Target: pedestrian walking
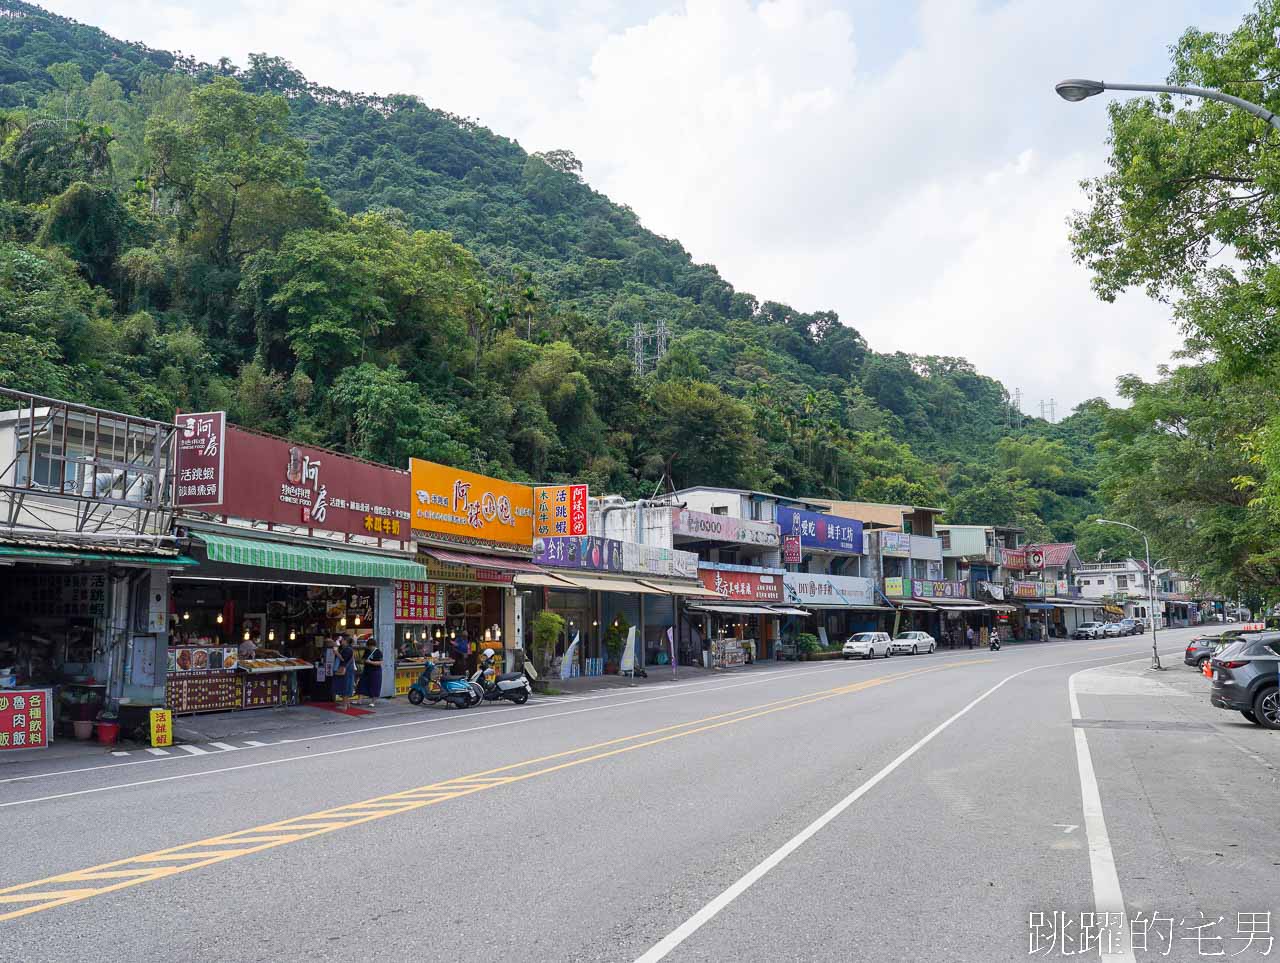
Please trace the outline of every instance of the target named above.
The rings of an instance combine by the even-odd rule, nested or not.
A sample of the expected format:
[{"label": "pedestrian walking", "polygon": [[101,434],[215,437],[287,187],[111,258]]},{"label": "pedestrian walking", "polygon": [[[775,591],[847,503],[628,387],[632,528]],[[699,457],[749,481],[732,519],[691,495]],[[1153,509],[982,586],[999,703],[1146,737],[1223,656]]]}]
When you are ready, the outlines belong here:
[{"label": "pedestrian walking", "polygon": [[334,700],[339,709],[346,709],[354,691],[355,657],[354,649],[347,638],[343,636],[338,647],[335,662],[333,691],[334,695]]},{"label": "pedestrian walking", "polygon": [[966,647],[970,649],[974,648],[975,640],[975,633],[973,627],[969,626],[966,630],[965,635]]},{"label": "pedestrian walking", "polygon": [[366,652],[359,687],[359,693],[367,697],[368,701],[367,705],[371,708],[376,706],[375,700],[381,696],[383,655],[375,639],[371,637],[366,640]]}]

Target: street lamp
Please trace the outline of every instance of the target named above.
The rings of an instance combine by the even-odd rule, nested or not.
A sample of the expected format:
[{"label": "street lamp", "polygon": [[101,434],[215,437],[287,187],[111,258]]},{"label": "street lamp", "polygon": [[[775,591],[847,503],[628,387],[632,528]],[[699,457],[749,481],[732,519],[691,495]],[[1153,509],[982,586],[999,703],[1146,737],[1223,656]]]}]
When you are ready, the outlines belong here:
[{"label": "street lamp", "polygon": [[1099,518],[1095,520],[1098,524],[1113,525],[1127,528],[1137,533],[1143,538],[1146,561],[1146,571],[1148,590],[1148,619],[1151,625],[1152,637],[1152,663],[1151,668],[1155,670],[1162,670],[1157,644],[1157,631],[1155,619],[1154,583],[1150,557],[1149,542],[1146,534],[1136,527],[1128,523]]},{"label": "street lamp", "polygon": [[1083,79],[1068,79],[1055,84],[1055,91],[1067,102],[1079,102],[1107,90],[1164,93],[1215,100],[1226,103],[1246,111],[1269,123],[1272,127],[1280,130],[1280,117],[1260,105],[1208,88],[1162,85],[1112,83]]}]

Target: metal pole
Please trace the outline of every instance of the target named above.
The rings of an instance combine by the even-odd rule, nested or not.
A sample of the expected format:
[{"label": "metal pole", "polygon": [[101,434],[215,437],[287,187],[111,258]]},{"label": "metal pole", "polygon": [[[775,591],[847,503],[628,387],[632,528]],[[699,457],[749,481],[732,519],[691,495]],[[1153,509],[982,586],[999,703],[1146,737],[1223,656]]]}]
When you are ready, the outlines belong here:
[{"label": "metal pole", "polygon": [[1056,85],[1059,93],[1065,99],[1075,102],[1107,90],[1173,94],[1219,101],[1241,109],[1265,121],[1275,129],[1280,130],[1280,117],[1262,106],[1238,97],[1207,88],[1156,84],[1132,84],[1085,80],[1067,80]]},{"label": "metal pole", "polygon": [[1157,645],[1157,629],[1154,614],[1154,590],[1153,573],[1150,560],[1149,544],[1147,536],[1143,533],[1147,564],[1148,595],[1149,599],[1148,618],[1152,632],[1152,653],[1153,657],[1152,668],[1156,670],[1162,670]]}]

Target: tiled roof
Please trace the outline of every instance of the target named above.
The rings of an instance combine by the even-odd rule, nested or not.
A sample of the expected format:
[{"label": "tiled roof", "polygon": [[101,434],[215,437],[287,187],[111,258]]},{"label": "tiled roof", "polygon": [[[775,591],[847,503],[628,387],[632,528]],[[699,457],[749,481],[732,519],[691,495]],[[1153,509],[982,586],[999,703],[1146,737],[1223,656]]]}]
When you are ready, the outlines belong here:
[{"label": "tiled roof", "polygon": [[1065,566],[1075,548],[1075,543],[1044,543],[1027,546],[1027,549],[1039,549],[1043,554],[1045,567],[1056,568]]}]

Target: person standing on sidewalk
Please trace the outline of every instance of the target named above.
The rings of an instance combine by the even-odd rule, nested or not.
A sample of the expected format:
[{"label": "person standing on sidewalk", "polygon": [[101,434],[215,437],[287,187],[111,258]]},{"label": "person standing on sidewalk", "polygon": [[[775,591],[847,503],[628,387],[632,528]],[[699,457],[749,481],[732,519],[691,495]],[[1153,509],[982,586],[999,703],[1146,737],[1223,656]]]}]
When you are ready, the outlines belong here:
[{"label": "person standing on sidewalk", "polygon": [[366,652],[360,682],[359,694],[366,696],[368,700],[367,707],[376,708],[376,699],[381,696],[383,655],[375,639],[371,637],[366,640]]},{"label": "person standing on sidewalk", "polygon": [[966,647],[970,649],[974,648],[975,640],[975,633],[973,628],[971,625],[967,627],[965,634]]},{"label": "person standing on sidewalk", "polygon": [[346,709],[354,691],[355,659],[354,650],[348,638],[343,637],[338,648],[334,676],[334,701],[340,710]]}]

